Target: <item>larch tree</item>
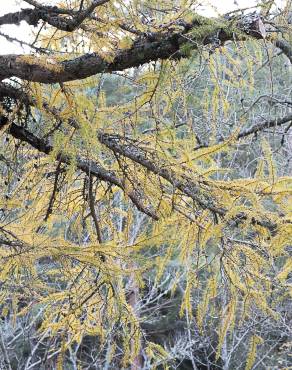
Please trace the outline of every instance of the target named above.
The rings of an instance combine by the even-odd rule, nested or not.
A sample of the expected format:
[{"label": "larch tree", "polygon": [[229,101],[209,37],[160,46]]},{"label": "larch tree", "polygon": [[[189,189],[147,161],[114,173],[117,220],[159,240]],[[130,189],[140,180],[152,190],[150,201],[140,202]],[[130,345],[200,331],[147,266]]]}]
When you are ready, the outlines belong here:
[{"label": "larch tree", "polygon": [[[25,0],[26,7],[0,17],[0,37],[29,48],[29,53],[0,55],[0,126],[1,134],[0,163],[1,178],[0,211],[0,295],[1,299],[0,366],[5,369],[149,369],[153,368],[210,369],[243,369],[288,368],[290,360],[282,356],[281,363],[266,354],[259,356],[257,351],[289,350],[289,298],[291,294],[291,176],[291,142],[292,106],[291,94],[292,32],[291,0],[278,5],[271,1],[259,1],[256,7],[210,16],[204,15],[201,2],[196,0],[65,0],[53,6],[32,0]],[[30,24],[34,37],[24,42],[1,31],[2,25]],[[273,343],[267,333],[277,326],[284,334]],[[184,329],[174,333],[180,322]],[[21,346],[16,344],[19,337],[24,338]]]}]

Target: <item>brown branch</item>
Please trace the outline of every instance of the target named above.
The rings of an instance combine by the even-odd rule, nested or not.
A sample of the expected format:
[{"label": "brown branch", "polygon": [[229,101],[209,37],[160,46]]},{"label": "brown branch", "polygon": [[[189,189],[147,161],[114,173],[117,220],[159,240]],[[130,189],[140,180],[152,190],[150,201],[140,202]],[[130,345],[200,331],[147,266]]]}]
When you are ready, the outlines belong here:
[{"label": "brown branch", "polygon": [[93,179],[92,175],[89,176],[88,193],[88,199],[90,211],[95,227],[98,240],[101,245],[102,242],[102,236],[99,224],[99,222],[96,215],[95,208],[93,190]]},{"label": "brown branch", "polygon": [[[187,175],[179,176],[170,168],[169,163],[164,162],[162,159],[158,159],[156,155],[141,148],[137,145],[137,142],[129,138],[105,133],[101,131],[97,133],[99,141],[115,153],[126,157],[139,164],[151,172],[164,179],[174,187],[192,199],[203,208],[221,216],[225,215],[227,210],[217,205],[215,200],[212,196],[202,189],[202,186],[191,179]],[[95,162],[82,159],[77,157],[77,167],[90,176],[90,174],[110,183],[112,183],[125,190],[124,184],[112,171],[108,171]],[[12,123],[10,127],[10,133],[15,137],[27,142],[40,151],[48,154],[52,151],[52,147],[47,144],[44,140],[38,138],[23,128]],[[239,134],[238,139],[257,132],[265,128],[283,124],[290,121],[292,117],[290,115],[283,118],[257,124]],[[156,214],[147,207],[142,204],[143,194],[137,189],[128,194],[130,198],[139,210],[151,216],[152,218],[157,219]],[[3,84],[5,92],[16,98],[23,96],[17,89],[15,92],[13,88]],[[260,224],[272,230],[277,226],[268,221],[258,220],[254,220],[253,222]],[[69,163],[70,159],[60,153],[57,159],[65,163]],[[245,214],[239,214],[234,218],[238,221],[246,219]],[[72,125],[78,129],[78,122],[73,121]],[[58,112],[52,107],[53,114],[58,116]],[[29,101],[29,97],[26,96],[22,99]],[[4,119],[3,124],[8,121]],[[34,104],[31,100],[30,104]]]},{"label": "brown branch", "polygon": [[[236,140],[238,140],[263,131],[266,129],[277,127],[281,126],[292,121],[292,114],[288,114],[288,115],[281,118],[276,118],[269,121],[264,121],[260,123],[257,123],[251,126],[251,127],[241,131],[236,138]],[[194,150],[197,150],[202,148],[206,148],[210,145],[205,144],[201,144],[194,148]],[[224,141],[223,137],[222,139],[217,142],[219,143]],[[290,103],[289,101],[285,101],[285,103]]]},{"label": "brown branch", "polygon": [[[173,31],[152,33],[143,37],[138,38],[131,48],[126,50],[118,50],[112,62],[108,62],[95,53],[86,54],[80,57],[59,62],[51,57],[43,57],[40,61],[37,56],[9,55],[4,55],[0,56],[0,74],[2,79],[14,76],[26,80],[44,83],[51,83],[71,81],[88,77],[100,73],[118,71],[124,70],[128,68],[140,66],[142,64],[161,59],[178,59],[184,56],[184,52],[181,49],[185,44],[190,43],[190,48],[194,49],[201,45],[211,45],[216,48],[227,41],[235,38],[242,39],[246,38],[247,36],[260,39],[262,36],[258,28],[258,19],[253,16],[250,20],[247,15],[237,23],[237,28],[226,22],[223,30],[222,22],[218,22],[201,16],[196,16],[192,23],[186,23],[182,22],[180,25],[181,31]],[[184,36],[192,30],[197,31],[198,36],[192,35]],[[229,29],[237,30],[237,36],[235,31]]]},{"label": "brown branch", "polygon": [[51,195],[48,208],[45,216],[44,221],[47,221],[52,213],[53,212],[53,208],[56,197],[57,194],[59,190],[58,187],[58,182],[61,170],[61,162],[59,161],[56,169],[54,181],[53,191]]},{"label": "brown branch", "polygon": [[141,165],[148,170],[169,182],[173,187],[178,189],[183,193],[191,198],[202,207],[210,210],[221,215],[225,215],[225,211],[214,204],[214,200],[204,194],[199,184],[196,184],[186,177],[184,178],[179,178],[175,172],[171,169],[168,163],[165,163],[161,160],[157,161],[157,156],[143,150],[129,139],[116,135],[105,134],[101,132],[98,136],[99,141],[114,152],[122,155]]},{"label": "brown branch", "polygon": [[[288,114],[288,115],[281,118],[271,119],[273,120],[267,121],[266,121],[252,125],[251,127],[241,131],[236,138],[236,140],[238,140],[244,138],[253,134],[256,134],[270,128],[277,127],[281,126],[292,121],[292,114]],[[193,149],[196,150],[209,147],[209,145],[207,144],[202,143],[200,144]],[[224,138],[221,138],[218,142],[218,143],[223,142]],[[289,104],[291,103],[288,101],[284,101],[284,103]],[[185,124],[187,123],[182,123]]]},{"label": "brown branch", "polygon": [[[102,133],[98,134],[99,141],[114,152],[124,156],[139,164],[148,170],[164,179],[176,189],[180,190],[185,195],[191,198],[201,207],[208,210],[217,215],[224,217],[228,211],[228,210],[218,206],[213,196],[209,194],[202,188],[202,184],[196,183],[186,175],[179,176],[170,168],[169,164],[165,163],[160,158],[157,162],[157,155],[152,155],[148,152],[138,147],[132,140],[117,135],[113,135]],[[251,222],[265,227],[274,233],[277,228],[277,225],[267,220],[252,218]],[[237,224],[247,219],[247,215],[242,212],[242,213],[235,215],[232,220]]]},{"label": "brown branch", "polygon": [[[138,163],[148,170],[164,179],[173,186],[192,199],[203,208],[209,210],[214,213],[224,217],[227,212],[227,210],[217,205],[210,195],[206,194],[201,187],[186,176],[179,177],[173,170],[167,168],[166,164],[162,162],[156,164],[154,159],[149,157],[149,153],[130,142],[128,139],[120,137],[117,135],[111,135],[103,133],[99,133],[98,137],[100,142],[116,153],[118,153]],[[94,176],[104,181],[108,182],[117,186],[125,192],[125,184],[116,175],[113,171],[106,170],[100,165],[93,161],[87,160],[77,157],[76,162],[76,167],[89,176]],[[41,152],[48,154],[54,149],[48,144],[43,140],[37,137],[24,128],[12,123],[9,132],[12,136],[28,143]],[[157,215],[148,207],[143,205],[139,191],[133,191],[127,194],[132,201],[139,210],[158,221]],[[277,229],[277,225],[268,220],[252,219],[252,223],[260,225],[267,228],[273,232]],[[63,153],[59,153],[57,158],[60,162],[70,164],[70,158]],[[239,223],[246,220],[247,216],[242,212],[233,218],[234,222]]]},{"label": "brown branch", "polygon": [[247,129],[240,132],[237,138],[238,139],[240,139],[259,132],[269,128],[276,127],[280,126],[289,122],[292,121],[292,114],[288,114],[288,115],[284,117],[279,119],[277,118],[269,121],[265,121],[261,123],[256,124]]},{"label": "brown branch", "polygon": [[[150,205],[144,205],[144,199],[139,191],[137,190],[126,191],[125,183],[118,177],[114,171],[108,170],[94,161],[88,160],[78,156],[76,158],[76,167],[85,173],[89,176],[91,175],[109,183],[115,185],[125,192],[137,209],[157,221],[158,217]],[[9,128],[9,134],[18,139],[26,142],[39,151],[46,154],[50,154],[53,150],[53,147],[44,140],[36,136],[23,127],[19,126],[12,122]],[[56,159],[61,162],[66,164],[70,164],[71,160],[69,156],[61,152],[60,151]],[[0,116],[0,122],[6,123],[8,119],[4,116]]]},{"label": "brown branch", "polygon": [[66,9],[60,8],[56,6],[53,6],[41,4],[37,1],[33,0],[23,0],[23,1],[32,6],[38,9],[41,9],[46,11],[51,12],[58,14],[67,14],[72,15],[73,11],[70,9]]},{"label": "brown branch", "polygon": [[[12,13],[8,13],[0,17],[0,26],[5,25],[12,24],[19,25],[21,21],[24,21],[30,25],[37,26],[39,21],[42,20],[46,22],[52,26],[60,30],[71,32],[78,28],[87,17],[94,11],[96,7],[100,6],[108,2],[110,0],[95,0],[88,8],[80,12],[76,12],[59,8],[55,6],[42,6],[33,1],[29,2],[28,3],[36,7],[33,9],[29,8],[23,9],[21,11]],[[69,15],[74,17],[71,19],[65,18],[60,15]]]},{"label": "brown branch", "polygon": [[[126,188],[123,180],[122,180],[116,176],[115,172],[107,170],[100,165],[93,161],[88,161],[78,157],[77,160],[77,167],[90,176],[91,174],[96,177],[111,184],[114,184],[123,190],[131,200],[138,210],[144,213],[155,220],[158,220],[158,217],[153,209],[152,205],[145,205],[144,203],[146,199],[142,190],[138,188],[126,192]],[[22,127],[12,123],[9,132],[12,136],[28,143],[41,152],[48,154],[53,150],[53,147],[47,143],[45,139],[41,139]],[[32,106],[36,106],[36,101],[22,90],[5,83],[0,83],[0,103],[6,96],[27,105]],[[57,109],[53,107],[49,107],[45,101],[43,104],[43,109],[49,113],[61,122],[61,118]],[[0,118],[0,128],[9,123],[7,116],[2,115]],[[66,156],[60,153],[57,159],[64,163],[70,163],[70,159]],[[79,128],[79,124],[74,119],[70,119],[70,124],[77,129]]]}]

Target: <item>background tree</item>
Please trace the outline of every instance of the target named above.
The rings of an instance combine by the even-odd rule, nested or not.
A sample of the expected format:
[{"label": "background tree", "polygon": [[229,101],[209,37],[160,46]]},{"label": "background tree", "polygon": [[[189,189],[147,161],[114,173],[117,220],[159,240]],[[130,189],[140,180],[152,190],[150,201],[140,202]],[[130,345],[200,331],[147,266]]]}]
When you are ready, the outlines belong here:
[{"label": "background tree", "polygon": [[[276,7],[273,1],[263,1],[256,7],[213,17],[203,16],[198,1],[116,1],[110,0],[68,1],[52,6],[29,0],[27,8],[0,17],[0,25],[27,23],[36,31],[28,54],[0,55],[1,196],[0,232],[1,284],[1,367],[9,369],[114,369],[118,368],[245,369],[287,368],[290,364],[289,349],[291,345],[291,280],[291,249],[291,133],[291,0]],[[0,33],[12,43],[18,40]]]}]

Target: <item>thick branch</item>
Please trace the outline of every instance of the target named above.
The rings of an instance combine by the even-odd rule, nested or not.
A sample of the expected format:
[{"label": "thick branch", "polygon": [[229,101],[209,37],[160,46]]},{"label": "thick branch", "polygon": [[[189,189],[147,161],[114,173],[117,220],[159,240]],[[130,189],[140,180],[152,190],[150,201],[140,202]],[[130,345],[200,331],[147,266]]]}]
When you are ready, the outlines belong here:
[{"label": "thick branch", "polygon": [[[194,49],[201,45],[210,45],[217,47],[227,41],[232,40],[237,37],[242,39],[244,34],[256,38],[263,38],[258,28],[259,18],[249,18],[246,16],[238,22],[236,27],[231,23],[223,23],[206,18],[197,16],[193,22],[180,24],[181,32],[173,31],[153,33],[137,40],[129,50],[118,50],[112,62],[107,62],[95,53],[87,54],[77,58],[60,62],[50,57],[44,57],[40,60],[37,56],[9,55],[0,56],[0,76],[2,79],[14,76],[26,80],[44,83],[51,83],[71,81],[88,77],[100,73],[125,70],[125,69],[138,66],[155,60],[172,58],[179,59],[184,55],[182,48],[185,44],[189,43],[190,48]],[[189,34],[193,29],[195,34]]]}]

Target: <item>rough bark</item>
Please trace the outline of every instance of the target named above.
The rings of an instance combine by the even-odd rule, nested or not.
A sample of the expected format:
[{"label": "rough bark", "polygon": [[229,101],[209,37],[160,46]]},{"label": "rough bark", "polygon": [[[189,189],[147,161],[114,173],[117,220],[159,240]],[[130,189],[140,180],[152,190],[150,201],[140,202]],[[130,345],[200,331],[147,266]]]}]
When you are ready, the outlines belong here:
[{"label": "rough bark", "polygon": [[169,30],[162,32],[147,34],[142,37],[138,37],[130,49],[116,51],[115,56],[110,63],[95,53],[86,54],[76,58],[60,61],[52,56],[42,56],[41,58],[36,55],[25,56],[23,55],[4,55],[0,56],[0,78],[2,79],[14,76],[25,80],[43,83],[49,83],[63,82],[86,78],[99,73],[121,71],[132,67],[136,67],[149,62],[161,59],[177,59],[182,58],[185,54],[183,47],[187,44],[190,49],[198,48],[199,45],[209,45],[213,48],[221,45],[228,40],[241,39],[251,37],[259,39],[263,37],[259,28],[260,17],[246,17],[241,18],[234,26],[234,21],[224,21],[211,20],[197,15],[192,23],[179,22],[174,30]]}]

